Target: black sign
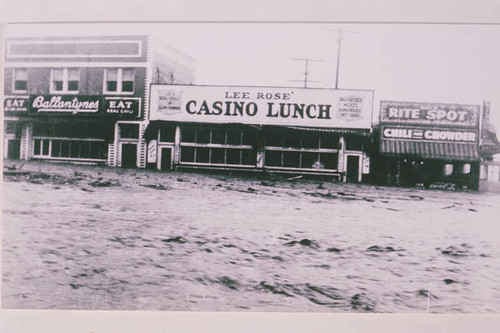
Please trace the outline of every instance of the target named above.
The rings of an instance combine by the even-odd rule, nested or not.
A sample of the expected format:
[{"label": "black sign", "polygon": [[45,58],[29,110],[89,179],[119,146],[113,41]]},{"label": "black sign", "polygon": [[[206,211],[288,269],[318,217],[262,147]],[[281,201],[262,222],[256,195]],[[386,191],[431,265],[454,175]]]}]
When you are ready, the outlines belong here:
[{"label": "black sign", "polygon": [[28,97],[17,97],[12,96],[8,97],[4,97],[4,111],[7,112],[26,112],[28,111],[29,99]]},{"label": "black sign", "polygon": [[104,97],[104,112],[106,116],[113,116],[131,118],[139,118],[141,115],[141,98],[131,97]]},{"label": "black sign", "polygon": [[73,115],[76,116],[86,115],[84,116],[93,115],[98,115],[101,111],[102,100],[101,96],[66,95],[57,95],[53,96],[42,95],[38,96],[31,96],[30,101],[30,106],[29,113],[40,115],[45,114]]},{"label": "black sign", "polygon": [[73,117],[117,117],[121,119],[136,119],[141,117],[141,109],[142,99],[139,97],[107,97],[96,95],[33,95],[29,96],[9,96],[4,98],[4,112],[23,112],[27,115],[32,116],[45,116],[56,117],[60,116]]}]

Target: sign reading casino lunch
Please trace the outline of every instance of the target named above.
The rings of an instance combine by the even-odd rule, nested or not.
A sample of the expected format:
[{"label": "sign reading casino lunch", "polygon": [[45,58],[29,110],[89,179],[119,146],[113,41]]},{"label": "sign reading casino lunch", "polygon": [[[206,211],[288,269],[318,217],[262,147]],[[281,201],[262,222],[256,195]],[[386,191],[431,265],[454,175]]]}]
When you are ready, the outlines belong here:
[{"label": "sign reading casino lunch", "polygon": [[282,125],[312,127],[366,129],[371,128],[371,122],[373,99],[373,91],[365,90],[349,90],[260,87],[164,85],[163,85],[151,85],[150,120],[166,120],[182,122],[225,123],[235,123],[269,125]]},{"label": "sign reading casino lunch", "polygon": [[480,105],[474,105],[449,104],[429,103],[403,102],[385,101],[381,101],[380,112],[380,123],[411,125],[431,125],[457,127],[473,127],[477,128],[479,125]]}]

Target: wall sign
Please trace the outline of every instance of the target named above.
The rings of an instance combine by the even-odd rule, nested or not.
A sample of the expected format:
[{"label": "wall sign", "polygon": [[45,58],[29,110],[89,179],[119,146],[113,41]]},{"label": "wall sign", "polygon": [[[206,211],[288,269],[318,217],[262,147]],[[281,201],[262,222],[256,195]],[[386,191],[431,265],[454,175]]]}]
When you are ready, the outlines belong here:
[{"label": "wall sign", "polygon": [[380,122],[383,123],[403,124],[444,125],[466,127],[477,127],[479,123],[480,105],[474,105],[449,104],[429,103],[401,102],[385,101],[381,101],[380,112]]},{"label": "wall sign", "polygon": [[33,95],[29,96],[8,96],[4,98],[4,112],[24,112],[30,116],[58,116],[87,117],[91,116],[96,117],[116,117],[122,119],[139,119],[142,115],[142,98],[136,97],[105,97],[98,95]]},{"label": "wall sign", "polygon": [[27,96],[18,97],[16,96],[9,96],[4,98],[4,111],[7,112],[27,112],[28,110],[29,101],[29,97]]},{"label": "wall sign", "polygon": [[40,95],[38,96],[31,96],[30,101],[30,112],[37,114],[62,114],[85,115],[95,115],[99,113],[101,108],[101,100],[100,96],[67,95]]},{"label": "wall sign", "polygon": [[114,116],[132,118],[139,118],[141,115],[141,98],[129,97],[104,97],[104,113],[108,116]]},{"label": "wall sign", "polygon": [[465,130],[441,128],[429,128],[407,127],[401,127],[383,126],[381,131],[382,139],[389,140],[402,140],[423,141],[469,143],[474,143],[478,142],[478,138],[477,131],[471,130]]},{"label": "wall sign", "polygon": [[232,123],[315,127],[338,128],[369,129],[371,125],[373,91],[361,90],[348,90],[260,87],[208,86],[167,85],[151,85],[150,120],[165,120],[183,122]]}]

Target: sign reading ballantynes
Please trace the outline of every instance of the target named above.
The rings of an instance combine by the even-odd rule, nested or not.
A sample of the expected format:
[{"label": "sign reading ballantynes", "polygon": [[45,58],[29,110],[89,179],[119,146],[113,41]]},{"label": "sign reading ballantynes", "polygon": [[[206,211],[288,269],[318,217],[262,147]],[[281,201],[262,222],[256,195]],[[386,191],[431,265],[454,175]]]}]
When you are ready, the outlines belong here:
[{"label": "sign reading ballantynes", "polygon": [[373,91],[363,90],[349,90],[290,88],[256,87],[214,86],[164,85],[151,85],[150,120],[163,120],[183,122],[224,123],[233,123],[335,128],[369,129],[371,125],[373,98]]},{"label": "sign reading ballantynes", "polygon": [[[132,119],[141,118],[141,98],[137,97],[105,97],[97,95],[31,95],[25,106],[29,114],[39,116],[48,115],[52,116],[61,115],[73,116],[77,117],[82,116],[100,116]],[[9,112],[18,111],[19,107],[14,108],[15,105],[21,105],[22,100],[5,99],[4,106],[5,110]]]}]

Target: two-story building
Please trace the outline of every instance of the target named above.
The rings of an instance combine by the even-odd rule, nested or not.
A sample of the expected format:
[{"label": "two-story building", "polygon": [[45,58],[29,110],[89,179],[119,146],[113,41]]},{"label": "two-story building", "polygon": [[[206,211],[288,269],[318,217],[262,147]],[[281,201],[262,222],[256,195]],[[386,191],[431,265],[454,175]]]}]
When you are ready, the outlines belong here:
[{"label": "two-story building", "polygon": [[4,69],[4,157],[12,159],[62,161],[85,163],[100,163],[112,166],[135,167],[145,167],[146,145],[143,136],[147,123],[149,86],[153,83],[175,84],[179,83],[192,84],[194,80],[194,60],[148,35],[129,35],[123,36],[20,38],[6,39]]}]

